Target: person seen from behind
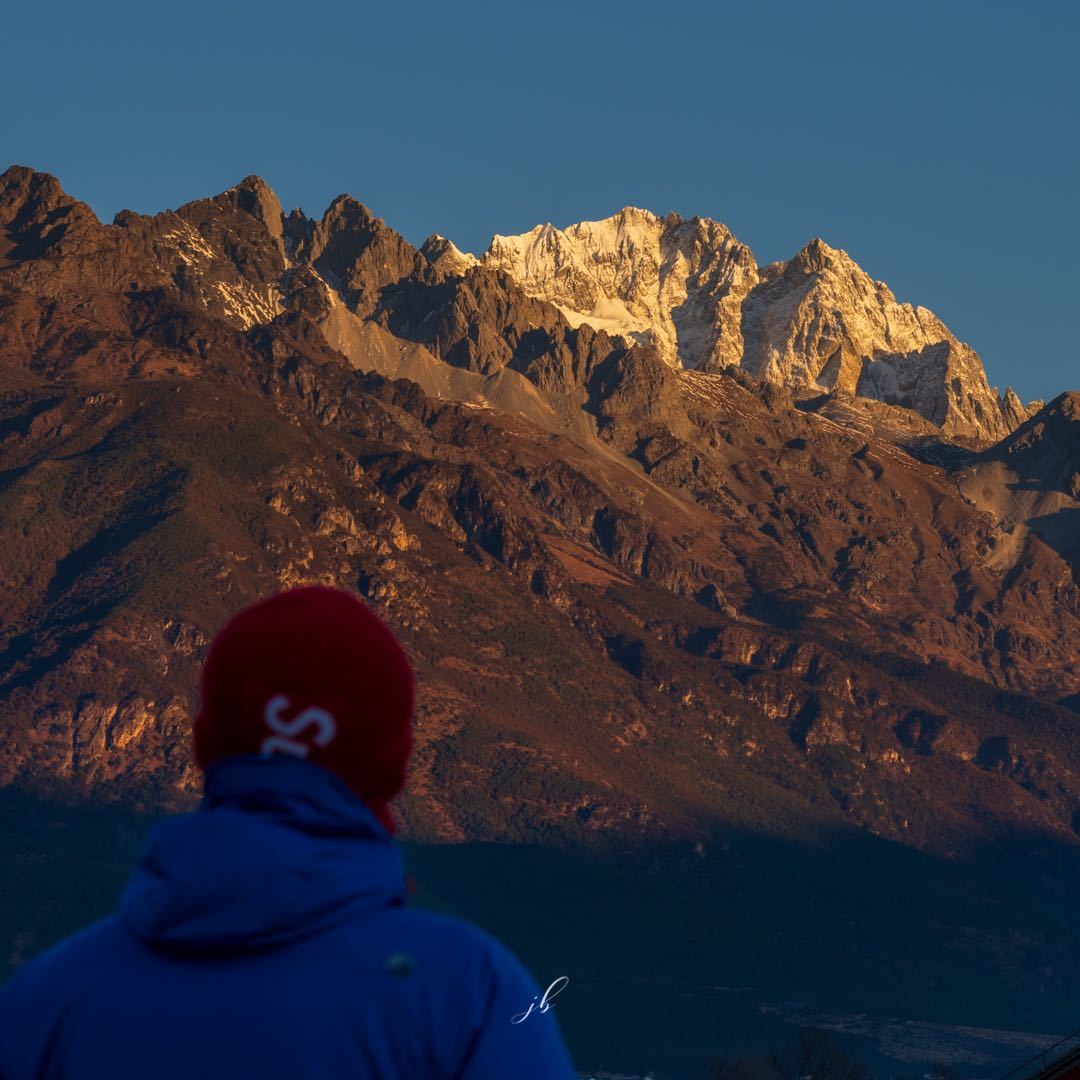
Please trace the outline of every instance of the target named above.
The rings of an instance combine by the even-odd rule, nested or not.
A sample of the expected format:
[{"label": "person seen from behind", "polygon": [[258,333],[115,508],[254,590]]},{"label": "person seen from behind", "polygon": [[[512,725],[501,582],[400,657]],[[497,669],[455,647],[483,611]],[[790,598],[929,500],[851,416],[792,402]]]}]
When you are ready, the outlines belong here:
[{"label": "person seen from behind", "polygon": [[193,730],[194,758],[204,774],[204,796],[197,811],[164,821],[153,830],[116,913],[26,963],[0,994],[0,1076],[7,1080],[177,1080],[225,1078],[353,1080],[571,1080],[575,1075],[551,1005],[540,1009],[544,993],[515,956],[494,938],[469,923],[409,907],[402,859],[389,806],[404,785],[412,741],[413,677],[409,660],[390,630],[359,599],[336,589],[306,586],[270,597],[235,615],[213,641],[203,668],[201,702]]}]

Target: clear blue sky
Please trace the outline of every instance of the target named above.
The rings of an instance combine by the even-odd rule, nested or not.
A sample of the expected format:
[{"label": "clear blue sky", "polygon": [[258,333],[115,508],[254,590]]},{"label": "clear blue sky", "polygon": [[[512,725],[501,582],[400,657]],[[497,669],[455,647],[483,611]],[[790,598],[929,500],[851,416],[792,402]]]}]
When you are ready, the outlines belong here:
[{"label": "clear blue sky", "polygon": [[790,256],[815,234],[844,249],[900,297],[932,308],[984,357],[992,384],[1012,383],[1026,399],[1079,387],[1076,326],[1080,244],[1077,48],[1080,43],[1080,4],[1069,2],[779,2],[614,2],[476,3],[202,0],[5,4],[0,158],[50,171],[107,220],[123,206],[150,212],[222,190],[251,172],[264,176],[285,203],[316,215],[340,191],[354,194],[414,242],[437,230],[467,249],[483,249],[491,235],[603,216],[626,204],[714,217],[728,224],[762,262]]}]

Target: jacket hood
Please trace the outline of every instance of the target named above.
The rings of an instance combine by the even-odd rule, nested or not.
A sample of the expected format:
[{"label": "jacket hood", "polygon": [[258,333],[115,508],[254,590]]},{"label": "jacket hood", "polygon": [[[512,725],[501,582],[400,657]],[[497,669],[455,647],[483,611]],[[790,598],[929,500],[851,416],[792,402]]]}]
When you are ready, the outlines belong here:
[{"label": "jacket hood", "polygon": [[154,828],[120,904],[120,919],[134,936],[157,949],[189,952],[242,951],[276,946],[304,937],[361,912],[405,902],[404,862],[398,845],[368,807],[336,776],[314,764],[283,756],[241,755],[220,760],[207,767],[204,800],[195,812],[167,820]]}]

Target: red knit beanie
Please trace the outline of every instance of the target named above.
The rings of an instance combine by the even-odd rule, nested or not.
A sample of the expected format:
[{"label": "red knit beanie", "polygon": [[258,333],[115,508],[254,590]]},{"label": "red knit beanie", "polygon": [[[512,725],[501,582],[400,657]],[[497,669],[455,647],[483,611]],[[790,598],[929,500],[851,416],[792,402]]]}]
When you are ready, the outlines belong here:
[{"label": "red knit beanie", "polygon": [[193,727],[194,758],[200,769],[227,755],[284,753],[316,763],[341,777],[392,833],[395,827],[387,804],[404,787],[406,766],[412,745],[413,676],[409,660],[390,629],[360,600],[338,589],[318,586],[293,589],[264,599],[235,615],[213,640],[203,667],[201,705]]}]

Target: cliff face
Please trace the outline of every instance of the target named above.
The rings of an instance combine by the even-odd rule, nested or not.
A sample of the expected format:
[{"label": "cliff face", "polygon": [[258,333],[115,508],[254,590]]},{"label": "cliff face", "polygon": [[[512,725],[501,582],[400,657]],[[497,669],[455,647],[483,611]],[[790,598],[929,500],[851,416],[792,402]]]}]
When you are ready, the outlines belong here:
[{"label": "cliff face", "polygon": [[[951,400],[939,418],[856,395],[803,397],[716,359],[723,373],[673,365],[658,337],[638,345],[570,318],[499,266],[466,264],[445,245],[419,253],[360,204],[343,196],[318,220],[283,212],[259,179],[153,218],[123,213],[108,227],[42,175],[13,169],[0,178],[0,590],[0,779],[164,802],[192,787],[187,741],[199,663],[210,636],[230,612],[266,591],[316,580],[360,591],[392,621],[416,658],[421,681],[416,772],[403,812],[407,836],[609,843],[627,835],[704,836],[731,826],[798,831],[812,822],[845,823],[928,850],[954,853],[1005,826],[1075,843],[1080,777],[1072,703],[1080,690],[1080,603],[1075,549],[1059,539],[1071,502],[1050,531],[1045,500],[1006,505],[1019,478],[1075,500],[1076,416],[1071,397],[1058,399],[997,446],[975,456],[941,432],[968,398]],[[863,322],[799,338],[844,382],[875,334],[946,369],[963,353],[933,354],[931,316],[893,312],[891,299],[819,244],[795,265],[761,271],[712,226],[642,218],[638,235],[662,238],[656,278],[718,305],[739,294],[741,353],[764,357],[785,349],[780,295],[800,320],[842,278],[875,301]],[[665,278],[663,237],[676,235],[693,274]],[[563,297],[595,296],[573,266],[559,279]],[[736,325],[721,312],[709,333],[720,358]],[[893,361],[863,357],[859,380]]]},{"label": "cliff face", "polygon": [[789,261],[758,268],[751,253],[722,224],[706,219],[660,218],[646,211],[626,208],[607,220],[575,224],[562,231],[548,224],[516,237],[495,236],[481,264],[504,270],[530,294],[553,302],[574,325],[584,323],[634,341],[653,344],[668,363],[711,372],[733,364],[764,380],[797,390],[810,388],[855,395],[912,409],[950,435],[987,443],[1003,437],[1042,405],[1023,406],[1010,388],[1001,398],[989,386],[980,359],[928,310],[897,302],[885,284],[873,281],[845,254],[816,239]]},{"label": "cliff face", "polygon": [[745,352],[742,365],[755,376],[791,387],[812,385],[912,409],[949,435],[971,437],[983,443],[999,440],[1043,404],[1037,401],[1025,409],[1010,387],[1002,397],[989,387],[981,361],[973,350],[958,341],[933,313],[924,308],[899,303],[884,283],[872,281],[847,255],[816,239],[789,262],[768,267],[744,306]]}]

